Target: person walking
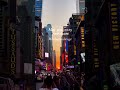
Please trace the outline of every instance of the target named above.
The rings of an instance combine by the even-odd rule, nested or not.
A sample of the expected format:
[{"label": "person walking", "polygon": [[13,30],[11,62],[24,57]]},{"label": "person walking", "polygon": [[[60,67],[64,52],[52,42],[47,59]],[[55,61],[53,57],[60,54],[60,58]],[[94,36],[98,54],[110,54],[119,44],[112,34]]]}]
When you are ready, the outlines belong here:
[{"label": "person walking", "polygon": [[55,85],[51,76],[46,76],[48,77],[44,80],[44,84],[43,85],[39,90],[59,90]]}]

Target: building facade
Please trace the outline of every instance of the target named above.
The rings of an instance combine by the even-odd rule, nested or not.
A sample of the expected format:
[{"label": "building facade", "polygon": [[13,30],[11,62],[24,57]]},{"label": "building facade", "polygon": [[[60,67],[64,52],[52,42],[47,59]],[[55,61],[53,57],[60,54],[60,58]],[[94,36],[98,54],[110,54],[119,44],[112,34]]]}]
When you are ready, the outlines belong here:
[{"label": "building facade", "polygon": [[[96,88],[99,90],[105,90],[103,89],[111,90],[115,90],[113,89],[119,90],[119,84],[115,86],[115,82],[118,83],[117,82],[114,77],[116,77],[113,75],[119,75],[119,74],[114,72],[114,70],[119,72],[118,67],[115,65],[119,65],[119,33],[118,35],[119,29],[118,30],[119,23],[119,12],[119,1],[112,1],[114,0],[108,1],[109,0],[101,1],[96,1],[94,2],[86,0],[86,6],[88,10],[88,13],[86,13],[85,18],[85,26],[86,32],[85,36],[86,40],[86,61],[86,79],[90,84],[89,80],[92,80],[93,77],[97,77],[93,79],[98,81],[96,83],[96,85],[91,86],[92,89]],[[93,10],[96,8],[98,10]],[[115,81],[113,83],[114,79]],[[91,72],[90,70],[91,68]],[[110,82],[112,83],[109,83]],[[89,85],[88,86],[89,88]]]},{"label": "building facade", "polygon": [[[51,24],[48,24],[47,26],[43,28],[43,33],[44,35],[43,35],[44,37],[43,37],[43,40],[44,40],[44,50],[46,54],[48,54],[48,56],[47,57],[45,56],[45,59],[47,59],[48,62],[50,62],[52,64],[52,52],[53,52],[53,43],[52,43],[52,27]],[[48,60],[49,59],[49,60]]]}]

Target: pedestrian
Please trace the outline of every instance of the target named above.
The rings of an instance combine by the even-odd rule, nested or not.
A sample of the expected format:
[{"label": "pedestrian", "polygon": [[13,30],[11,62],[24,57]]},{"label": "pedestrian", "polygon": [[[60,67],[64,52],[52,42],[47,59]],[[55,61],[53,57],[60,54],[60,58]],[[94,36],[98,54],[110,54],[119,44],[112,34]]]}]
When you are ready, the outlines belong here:
[{"label": "pedestrian", "polygon": [[48,77],[44,80],[44,84],[43,85],[39,90],[59,90],[55,85],[51,76],[46,76]]},{"label": "pedestrian", "polygon": [[53,80],[57,88],[60,90],[60,80],[59,76],[55,76],[54,75]]}]

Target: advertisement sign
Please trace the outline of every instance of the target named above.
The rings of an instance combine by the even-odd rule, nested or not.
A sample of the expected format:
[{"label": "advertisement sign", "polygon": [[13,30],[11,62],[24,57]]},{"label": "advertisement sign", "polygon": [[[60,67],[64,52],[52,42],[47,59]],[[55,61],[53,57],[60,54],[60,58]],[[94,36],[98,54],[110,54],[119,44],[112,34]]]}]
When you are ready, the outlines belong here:
[{"label": "advertisement sign", "polygon": [[85,48],[85,35],[83,34],[85,34],[84,30],[85,32],[84,27],[81,27],[80,31],[81,39],[81,47],[84,48]]},{"label": "advertisement sign", "polygon": [[9,40],[10,38],[9,42],[10,40],[9,44],[10,42],[9,46],[10,44],[10,49],[9,47],[10,51],[10,73],[11,75],[15,75],[16,73],[16,37],[15,24],[14,23],[10,23],[10,25],[9,29],[10,35]]},{"label": "advertisement sign", "polygon": [[65,58],[67,64],[68,62],[68,54],[66,52]]},{"label": "advertisement sign", "polygon": [[119,34],[120,36],[119,31],[120,33],[119,28],[119,16],[120,18],[119,14],[119,10],[118,3],[116,2],[112,2],[110,6],[111,9],[110,10],[111,14],[110,12],[111,19],[111,23],[112,37],[112,46],[113,50],[119,50],[120,48],[120,42],[119,44],[120,39]]},{"label": "advertisement sign", "polygon": [[49,58],[47,57],[49,57],[49,53],[45,52],[45,57]]},{"label": "advertisement sign", "polygon": [[66,50],[67,53],[68,51],[68,41],[67,39],[65,44]]},{"label": "advertisement sign", "polygon": [[85,62],[85,53],[83,53],[79,54],[81,55],[83,61],[81,62]]},{"label": "advertisement sign", "polygon": [[74,66],[72,64],[71,66],[67,66],[67,68],[74,68]]}]

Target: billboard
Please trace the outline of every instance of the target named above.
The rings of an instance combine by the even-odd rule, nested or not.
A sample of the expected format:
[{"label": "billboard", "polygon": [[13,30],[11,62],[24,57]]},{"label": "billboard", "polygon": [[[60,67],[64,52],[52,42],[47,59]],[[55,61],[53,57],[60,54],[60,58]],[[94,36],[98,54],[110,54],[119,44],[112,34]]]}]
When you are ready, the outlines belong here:
[{"label": "billboard", "polygon": [[114,1],[112,4],[111,2],[110,9],[111,14],[110,12],[111,20],[111,24],[112,38],[112,46],[113,50],[119,50],[120,49],[120,45],[119,42],[120,41],[119,37],[120,39],[119,34],[120,36],[119,31],[119,16],[120,18],[119,13],[120,15],[119,10],[118,3],[117,2],[115,3]]},{"label": "billboard", "polygon": [[85,60],[85,53],[84,53],[79,54],[81,55],[83,61],[82,61],[84,64]]},{"label": "billboard", "polygon": [[67,68],[70,68],[68,69],[73,68],[75,67],[73,66],[72,64],[71,66],[67,66]]},{"label": "billboard", "polygon": [[49,57],[49,53],[45,52],[45,57],[49,58],[47,57]]},{"label": "billboard", "polygon": [[10,49],[9,47],[10,51],[9,49],[10,53],[10,57],[9,55],[10,63],[10,73],[11,75],[15,75],[16,73],[16,35],[15,24],[11,22],[10,23],[9,31],[10,33],[9,41]]}]

